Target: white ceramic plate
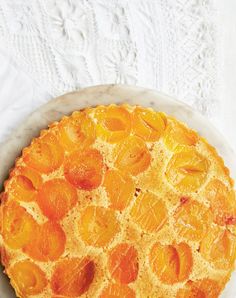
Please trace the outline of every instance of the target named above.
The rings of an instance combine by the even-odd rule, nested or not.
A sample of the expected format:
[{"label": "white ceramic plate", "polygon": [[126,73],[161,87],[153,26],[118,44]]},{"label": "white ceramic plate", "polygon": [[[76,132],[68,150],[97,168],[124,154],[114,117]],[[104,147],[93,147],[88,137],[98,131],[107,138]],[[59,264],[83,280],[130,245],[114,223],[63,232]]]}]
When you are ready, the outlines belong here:
[{"label": "white ceramic plate", "polygon": [[[14,165],[15,158],[20,155],[22,148],[28,145],[33,137],[37,136],[42,128],[46,128],[49,123],[60,119],[63,115],[71,113],[76,110],[91,106],[95,106],[100,104],[121,103],[128,103],[132,105],[139,104],[146,107],[151,107],[156,110],[163,111],[170,115],[174,116],[188,124],[188,126],[196,130],[199,134],[207,139],[217,150],[224,159],[226,164],[230,169],[232,178],[236,179],[236,163],[235,165],[236,156],[224,139],[208,121],[190,107],[183,103],[158,92],[142,88],[123,85],[104,85],[87,88],[82,90],[67,94],[52,100],[48,103],[37,110],[28,117],[21,126],[16,129],[8,140],[0,145],[0,154],[1,158],[0,169],[0,186],[8,174],[9,169]],[[14,292],[10,286],[8,281],[0,268],[0,298],[15,298]],[[221,298],[236,298],[236,273],[234,273]]]}]

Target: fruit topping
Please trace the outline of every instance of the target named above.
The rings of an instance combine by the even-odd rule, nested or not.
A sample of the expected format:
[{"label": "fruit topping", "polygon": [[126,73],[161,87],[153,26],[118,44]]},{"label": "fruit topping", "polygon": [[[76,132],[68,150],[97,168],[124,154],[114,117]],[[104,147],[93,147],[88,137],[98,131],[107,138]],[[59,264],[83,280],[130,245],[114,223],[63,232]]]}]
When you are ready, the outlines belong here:
[{"label": "fruit topping", "polygon": [[85,190],[91,190],[99,187],[102,182],[104,165],[103,162],[103,158],[99,151],[95,149],[87,149],[80,151],[76,151],[69,155],[65,163],[64,170],[65,176],[68,181],[69,182],[76,187]]},{"label": "fruit topping", "polygon": [[133,136],[129,136],[131,137],[126,138],[123,142],[119,143],[115,149],[114,154],[116,158],[115,165],[122,171],[127,172],[135,176],[142,172],[143,172],[149,167],[151,160],[151,156],[147,147],[144,141],[138,137]]},{"label": "fruit topping", "polygon": [[47,174],[59,168],[63,162],[64,156],[63,148],[62,148],[57,139],[52,133],[46,133],[42,138],[37,139],[32,143],[30,147],[26,148],[23,152],[23,159],[26,164],[30,167],[42,173]]},{"label": "fruit topping", "polygon": [[59,224],[55,222],[46,222],[35,230],[31,240],[24,248],[23,251],[35,260],[44,262],[57,260],[64,252],[66,240],[66,236],[63,230]]},{"label": "fruit topping", "polygon": [[227,270],[233,266],[236,255],[236,236],[230,232],[218,226],[214,226],[209,230],[207,234],[202,241],[200,247],[200,252],[202,256],[214,266],[218,268]]},{"label": "fruit topping", "polygon": [[166,130],[163,137],[164,141],[164,143],[169,150],[176,152],[182,151],[184,149],[190,146],[195,146],[199,139],[198,135],[192,130],[191,130],[183,125],[174,121],[175,122],[170,122],[167,126]]},{"label": "fruit topping", "polygon": [[212,221],[212,215],[209,209],[202,204],[196,201],[189,199],[187,199],[184,203],[180,205],[175,214],[174,213],[175,227],[179,235],[189,240],[195,241],[199,241],[206,235],[208,227]]},{"label": "fruit topping", "polygon": [[74,114],[69,118],[64,118],[59,124],[59,140],[61,145],[66,151],[70,152],[87,147],[93,143],[95,139],[95,129],[94,125],[92,121],[86,113],[87,112],[79,112]]},{"label": "fruit topping", "polygon": [[134,111],[132,117],[132,128],[135,135],[141,138],[145,141],[150,142],[156,141],[160,138],[164,131],[166,127],[166,121],[167,123],[166,116],[162,113],[160,113],[150,110],[139,107],[137,107]]},{"label": "fruit topping", "polygon": [[113,209],[119,210],[121,211],[125,209],[133,198],[135,191],[135,185],[131,177],[128,176],[128,175],[117,170],[108,170],[105,175],[104,184],[103,184],[106,190],[110,204],[110,207]]},{"label": "fruit topping", "polygon": [[150,255],[150,261],[153,271],[162,282],[167,284],[171,284],[184,281],[188,277],[191,272],[193,264],[191,248],[187,244],[182,242],[182,243],[170,245],[164,245],[157,243],[152,247]]},{"label": "fruit topping", "polygon": [[122,243],[113,248],[109,255],[109,258],[108,265],[110,273],[113,278],[120,283],[125,284],[127,284],[132,282],[136,280],[138,273],[139,266],[138,263],[138,255],[137,251],[134,247],[134,246],[124,243]]},{"label": "fruit topping", "polygon": [[37,198],[37,202],[44,215],[48,217],[51,220],[60,220],[74,207],[77,202],[77,193],[75,188],[70,184],[66,181],[62,179],[55,179],[47,181],[43,184],[38,193]]},{"label": "fruit topping", "polygon": [[23,297],[25,297],[31,295],[36,295],[40,294],[47,285],[47,281],[45,273],[35,264],[29,261],[29,260],[26,260],[15,263],[9,270],[9,274],[11,281],[12,285],[16,288],[17,292]]},{"label": "fruit topping", "polygon": [[110,106],[108,107],[100,107],[96,108],[95,113],[95,118],[97,122],[96,126],[96,130],[97,136],[101,137],[101,138],[110,143],[115,143],[120,141],[126,137],[130,134],[131,126],[131,118],[130,114],[124,107],[120,106]]},{"label": "fruit topping", "polygon": [[81,258],[73,258],[71,259],[67,259],[61,261],[55,265],[54,270],[51,281],[51,287],[54,294],[60,295],[68,297],[76,297],[80,296],[88,291],[91,284],[93,280],[95,272],[95,265],[94,261],[87,258],[79,259]]},{"label": "fruit topping", "polygon": [[205,182],[207,175],[209,167],[209,163],[206,158],[205,158],[196,151],[194,150],[189,150],[174,154],[168,164],[166,172],[166,177],[169,182],[177,189],[184,192],[195,191]]},{"label": "fruit topping", "polygon": [[1,214],[2,218],[1,227],[1,233],[7,245],[13,249],[17,249],[21,248],[29,242],[33,235],[37,224],[31,215],[27,212],[25,208],[21,207],[16,201],[10,201],[3,205]]},{"label": "fruit topping", "polygon": [[102,247],[108,244],[112,240],[119,230],[119,225],[115,215],[115,212],[111,209],[105,208],[103,207],[89,206],[82,212],[81,217],[79,223],[79,231],[82,238],[87,244],[98,247]]},{"label": "fruit topping", "polygon": [[236,224],[236,199],[234,190],[229,190],[220,180],[216,179],[215,179],[211,181],[210,181],[206,187],[204,195],[206,198],[210,203],[212,212],[213,212],[214,216],[214,220],[217,224],[221,225],[225,225]]},{"label": "fruit topping", "polygon": [[102,292],[99,298],[135,298],[136,296],[134,291],[126,285],[118,284],[109,284]]},{"label": "fruit topping", "polygon": [[151,193],[147,192],[148,193],[143,193],[141,192],[137,198],[131,210],[131,216],[136,223],[143,229],[148,232],[157,232],[163,225],[165,221],[167,216],[167,212],[165,204],[162,200],[155,195]]}]

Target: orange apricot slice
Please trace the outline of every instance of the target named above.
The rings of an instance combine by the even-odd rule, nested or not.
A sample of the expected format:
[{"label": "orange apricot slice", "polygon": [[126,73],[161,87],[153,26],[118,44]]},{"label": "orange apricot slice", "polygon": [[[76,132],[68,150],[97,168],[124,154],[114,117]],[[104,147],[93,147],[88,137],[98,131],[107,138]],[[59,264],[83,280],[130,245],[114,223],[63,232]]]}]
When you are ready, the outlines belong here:
[{"label": "orange apricot slice", "polygon": [[117,170],[108,170],[105,174],[104,182],[103,184],[106,190],[110,204],[110,207],[113,209],[119,210],[121,211],[125,209],[133,198],[135,191],[135,185],[131,177],[128,176],[128,175]]},{"label": "orange apricot slice", "polygon": [[102,182],[104,166],[102,154],[98,150],[94,149],[86,149],[82,151],[76,151],[69,155],[64,167],[64,171],[66,179],[73,185],[78,188],[86,190],[91,190],[99,187]]},{"label": "orange apricot slice", "polygon": [[10,201],[3,205],[1,212],[2,221],[1,226],[1,233],[4,239],[6,244],[13,249],[17,249],[21,248],[29,242],[33,235],[37,224],[31,215],[27,212],[25,208],[21,207],[16,201]]},{"label": "orange apricot slice", "polygon": [[102,292],[99,298],[135,298],[136,296],[134,291],[126,285],[124,284],[109,284]]},{"label": "orange apricot slice", "polygon": [[117,145],[117,146],[114,151],[114,156],[116,157],[115,166],[119,169],[124,172],[128,172],[133,175],[135,176],[142,172],[143,172],[149,167],[151,160],[151,156],[149,151],[145,143],[141,138],[134,136],[129,136],[131,137],[127,137],[124,141]]},{"label": "orange apricot slice", "polygon": [[188,192],[189,191],[195,191],[205,182],[207,175],[209,167],[209,163],[206,158],[201,155],[195,150],[189,150],[174,154],[169,162],[167,166],[166,173],[166,177],[169,183],[173,185],[177,189],[184,192],[184,191]]},{"label": "orange apricot slice", "polygon": [[56,179],[50,180],[45,182],[40,189],[37,196],[37,202],[42,212],[46,216],[51,220],[59,220],[63,218],[75,205],[77,201],[77,193],[75,188],[71,184],[66,181],[62,179]]},{"label": "orange apricot slice", "polygon": [[221,290],[221,288],[218,283],[217,281],[209,279],[201,279],[203,280],[193,281],[189,281],[187,282],[185,287],[177,292],[177,294],[176,298],[218,298],[220,294]]},{"label": "orange apricot slice", "polygon": [[212,215],[209,209],[202,204],[194,200],[187,199],[184,203],[180,205],[175,214],[174,213],[175,227],[179,235],[189,240],[196,241],[200,241],[206,234],[208,227],[212,221]]},{"label": "orange apricot slice", "polygon": [[111,209],[106,208],[102,207],[88,206],[82,213],[79,223],[79,231],[82,238],[87,244],[97,247],[102,247],[108,244],[112,240],[119,230],[119,225],[115,215],[115,212]]},{"label": "orange apricot slice", "polygon": [[202,241],[200,247],[200,252],[203,257],[217,268],[228,270],[233,266],[236,256],[236,236],[227,230],[223,229],[219,226],[215,226],[210,229],[207,234]]},{"label": "orange apricot slice", "polygon": [[146,193],[140,193],[135,202],[131,210],[131,216],[136,223],[143,229],[146,231],[151,232],[157,232],[163,225],[166,219],[167,213],[166,207],[164,202],[154,194],[148,192]]},{"label": "orange apricot slice", "polygon": [[150,254],[150,261],[153,271],[162,282],[166,284],[171,284],[184,281],[186,279],[187,279],[192,269],[193,263],[192,257],[192,253],[190,248],[187,244],[182,242],[182,243],[170,245],[163,245],[157,242],[152,248]]},{"label": "orange apricot slice", "polygon": [[26,164],[30,167],[42,173],[47,174],[59,168],[63,162],[64,156],[63,148],[62,148],[57,139],[52,133],[46,133],[42,138],[37,139],[32,143],[30,147],[24,149],[23,154],[23,159]]},{"label": "orange apricot slice", "polygon": [[86,113],[87,112],[76,112],[69,118],[64,118],[59,124],[59,140],[62,147],[69,152],[76,150],[74,149],[84,148],[90,145],[94,142],[95,138],[95,129],[94,125],[92,121]]},{"label": "orange apricot slice", "polygon": [[120,141],[126,137],[130,134],[131,126],[131,118],[130,114],[124,107],[120,106],[110,106],[108,107],[100,107],[96,108],[94,116],[96,120],[97,124],[96,125],[96,130],[97,136],[101,137],[104,140],[110,143],[115,143]]},{"label": "orange apricot slice", "polygon": [[61,261],[55,265],[51,281],[51,288],[54,294],[69,297],[76,297],[80,296],[86,292],[87,292],[93,280],[95,272],[95,266],[94,262],[88,258],[82,258],[84,259],[76,258],[70,258],[72,259],[67,259]]},{"label": "orange apricot slice", "polygon": [[210,203],[212,212],[213,212],[214,216],[214,220],[217,224],[221,225],[230,224],[236,224],[236,202],[235,193],[233,190],[229,190],[220,180],[216,179],[215,179],[211,181],[210,181],[206,187],[204,195]]},{"label": "orange apricot slice", "polygon": [[132,125],[133,133],[137,136],[148,142],[152,142],[156,141],[160,138],[164,131],[166,127],[166,121],[167,123],[166,116],[162,113],[160,113],[150,110],[139,107],[136,107],[132,115]]},{"label": "orange apricot slice", "polygon": [[27,202],[33,201],[35,198],[37,193],[37,189],[39,188],[42,183],[42,179],[39,173],[36,171],[30,168],[26,167],[18,167],[13,171],[12,176],[10,183],[10,187],[8,188],[9,198],[12,198],[16,200]]},{"label": "orange apricot slice", "polygon": [[65,234],[63,230],[59,224],[55,222],[46,222],[35,230],[31,240],[24,248],[23,251],[27,254],[32,258],[38,261],[46,262],[47,261],[54,261],[58,259],[63,253],[65,248],[66,238]]},{"label": "orange apricot slice", "polygon": [[175,121],[168,123],[167,127],[164,134],[163,139],[164,143],[169,150],[176,152],[181,151],[185,148],[189,146],[195,146],[199,139],[198,135],[194,131]]},{"label": "orange apricot slice", "polygon": [[137,279],[138,272],[139,268],[138,259],[138,255],[137,251],[133,246],[126,243],[122,243],[113,248],[109,255],[109,258],[108,265],[110,273],[113,278],[120,283],[125,284],[131,283]]},{"label": "orange apricot slice", "polygon": [[25,297],[31,295],[37,295],[41,293],[47,285],[47,281],[45,273],[35,264],[29,261],[29,260],[26,260],[15,263],[12,267],[9,268],[9,276],[12,284],[17,291],[17,293],[23,297]]}]

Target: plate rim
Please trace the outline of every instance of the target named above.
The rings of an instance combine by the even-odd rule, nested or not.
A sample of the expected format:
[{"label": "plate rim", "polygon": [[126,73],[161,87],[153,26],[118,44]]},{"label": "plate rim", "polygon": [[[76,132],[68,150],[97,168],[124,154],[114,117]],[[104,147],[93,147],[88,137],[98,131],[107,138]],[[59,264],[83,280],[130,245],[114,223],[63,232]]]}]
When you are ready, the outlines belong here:
[{"label": "plate rim", "polygon": [[[14,146],[14,142],[20,138],[25,131],[27,124],[31,122],[34,118],[41,114],[46,113],[56,105],[59,104],[67,105],[67,100],[75,96],[78,97],[82,97],[93,93],[97,94],[98,98],[103,94],[109,94],[113,95],[120,92],[138,94],[139,97],[142,93],[144,97],[148,94],[154,96],[153,101],[157,98],[162,101],[184,110],[188,112],[197,119],[197,122],[206,123],[206,129],[213,133],[214,137],[224,144],[223,147],[226,148],[229,155],[236,160],[236,155],[232,148],[221,132],[213,125],[209,119],[202,115],[196,109],[176,98],[154,89],[123,84],[105,84],[103,85],[99,85],[91,86],[70,92],[51,99],[30,113],[15,130],[10,136],[0,143],[0,155],[7,157],[3,152],[9,147],[13,146],[11,153],[12,155],[19,156],[24,146]],[[10,164],[7,170],[0,164],[0,190],[1,192],[1,187],[7,176],[11,168],[15,163],[15,159],[7,164]],[[225,162],[225,156],[221,152],[218,147],[213,144],[213,145],[223,158]],[[109,103],[124,103],[127,101],[118,99]],[[151,100],[148,104],[146,100],[147,105],[142,103],[139,104],[143,106],[148,106],[155,109],[152,105]],[[40,128],[36,127],[35,131],[37,130],[36,136],[39,135],[40,130],[47,127]],[[186,123],[189,127],[193,127],[186,121],[178,117],[176,118]],[[0,266],[0,280],[2,280],[3,273]],[[46,123],[48,118],[46,116],[44,124],[49,125],[53,121]],[[78,110],[86,107],[86,101],[84,101],[84,107],[78,109]],[[231,168],[227,163],[226,165],[230,168],[231,176],[232,176]],[[236,178],[236,166],[235,171],[234,178]],[[6,298],[13,296],[2,296]],[[79,104],[83,106],[83,101]],[[5,170],[5,175],[1,174]],[[53,117],[53,115],[49,115],[49,117]],[[210,140],[208,136],[206,140]],[[212,144],[212,140],[208,143]],[[72,110],[69,114],[70,114],[74,111]],[[63,115],[62,112],[60,119]],[[145,98],[143,98],[144,102]]]}]

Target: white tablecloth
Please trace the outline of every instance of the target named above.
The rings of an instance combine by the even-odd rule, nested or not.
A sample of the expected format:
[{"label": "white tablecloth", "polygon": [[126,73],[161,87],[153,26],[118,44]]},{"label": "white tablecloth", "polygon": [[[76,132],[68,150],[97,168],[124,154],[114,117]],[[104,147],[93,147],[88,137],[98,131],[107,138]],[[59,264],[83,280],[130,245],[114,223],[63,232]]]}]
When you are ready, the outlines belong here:
[{"label": "white tablecloth", "polygon": [[[33,110],[53,97],[74,89],[96,84],[115,83],[134,84],[163,91],[180,99],[193,106],[212,121],[236,152],[236,0],[135,0],[56,0],[36,0],[32,1],[18,0],[0,0],[0,142],[3,142],[19,123]],[[226,295],[230,298],[236,297],[232,287]]]},{"label": "white tablecloth", "polygon": [[218,20],[219,28],[221,29],[220,34],[220,41],[219,39],[221,49],[219,58],[221,61],[221,69],[218,75],[219,77],[219,83],[221,84],[220,101],[220,120],[216,122],[217,126],[226,137],[236,153],[236,20],[235,16],[236,8],[236,1],[234,0],[220,1],[222,0],[215,0],[217,4],[219,12],[218,16]]},{"label": "white tablecloth", "polygon": [[224,135],[232,147],[236,150],[236,81],[236,22],[235,18],[236,4],[234,0],[221,1],[217,0],[160,0],[156,1],[134,0],[107,1],[103,0],[75,1],[71,0],[45,1],[0,0],[0,117],[1,121],[0,132],[0,143],[4,140],[24,117],[37,107],[51,98],[77,88],[104,83],[121,83],[134,84],[157,89],[174,96],[193,106],[210,119]]}]

